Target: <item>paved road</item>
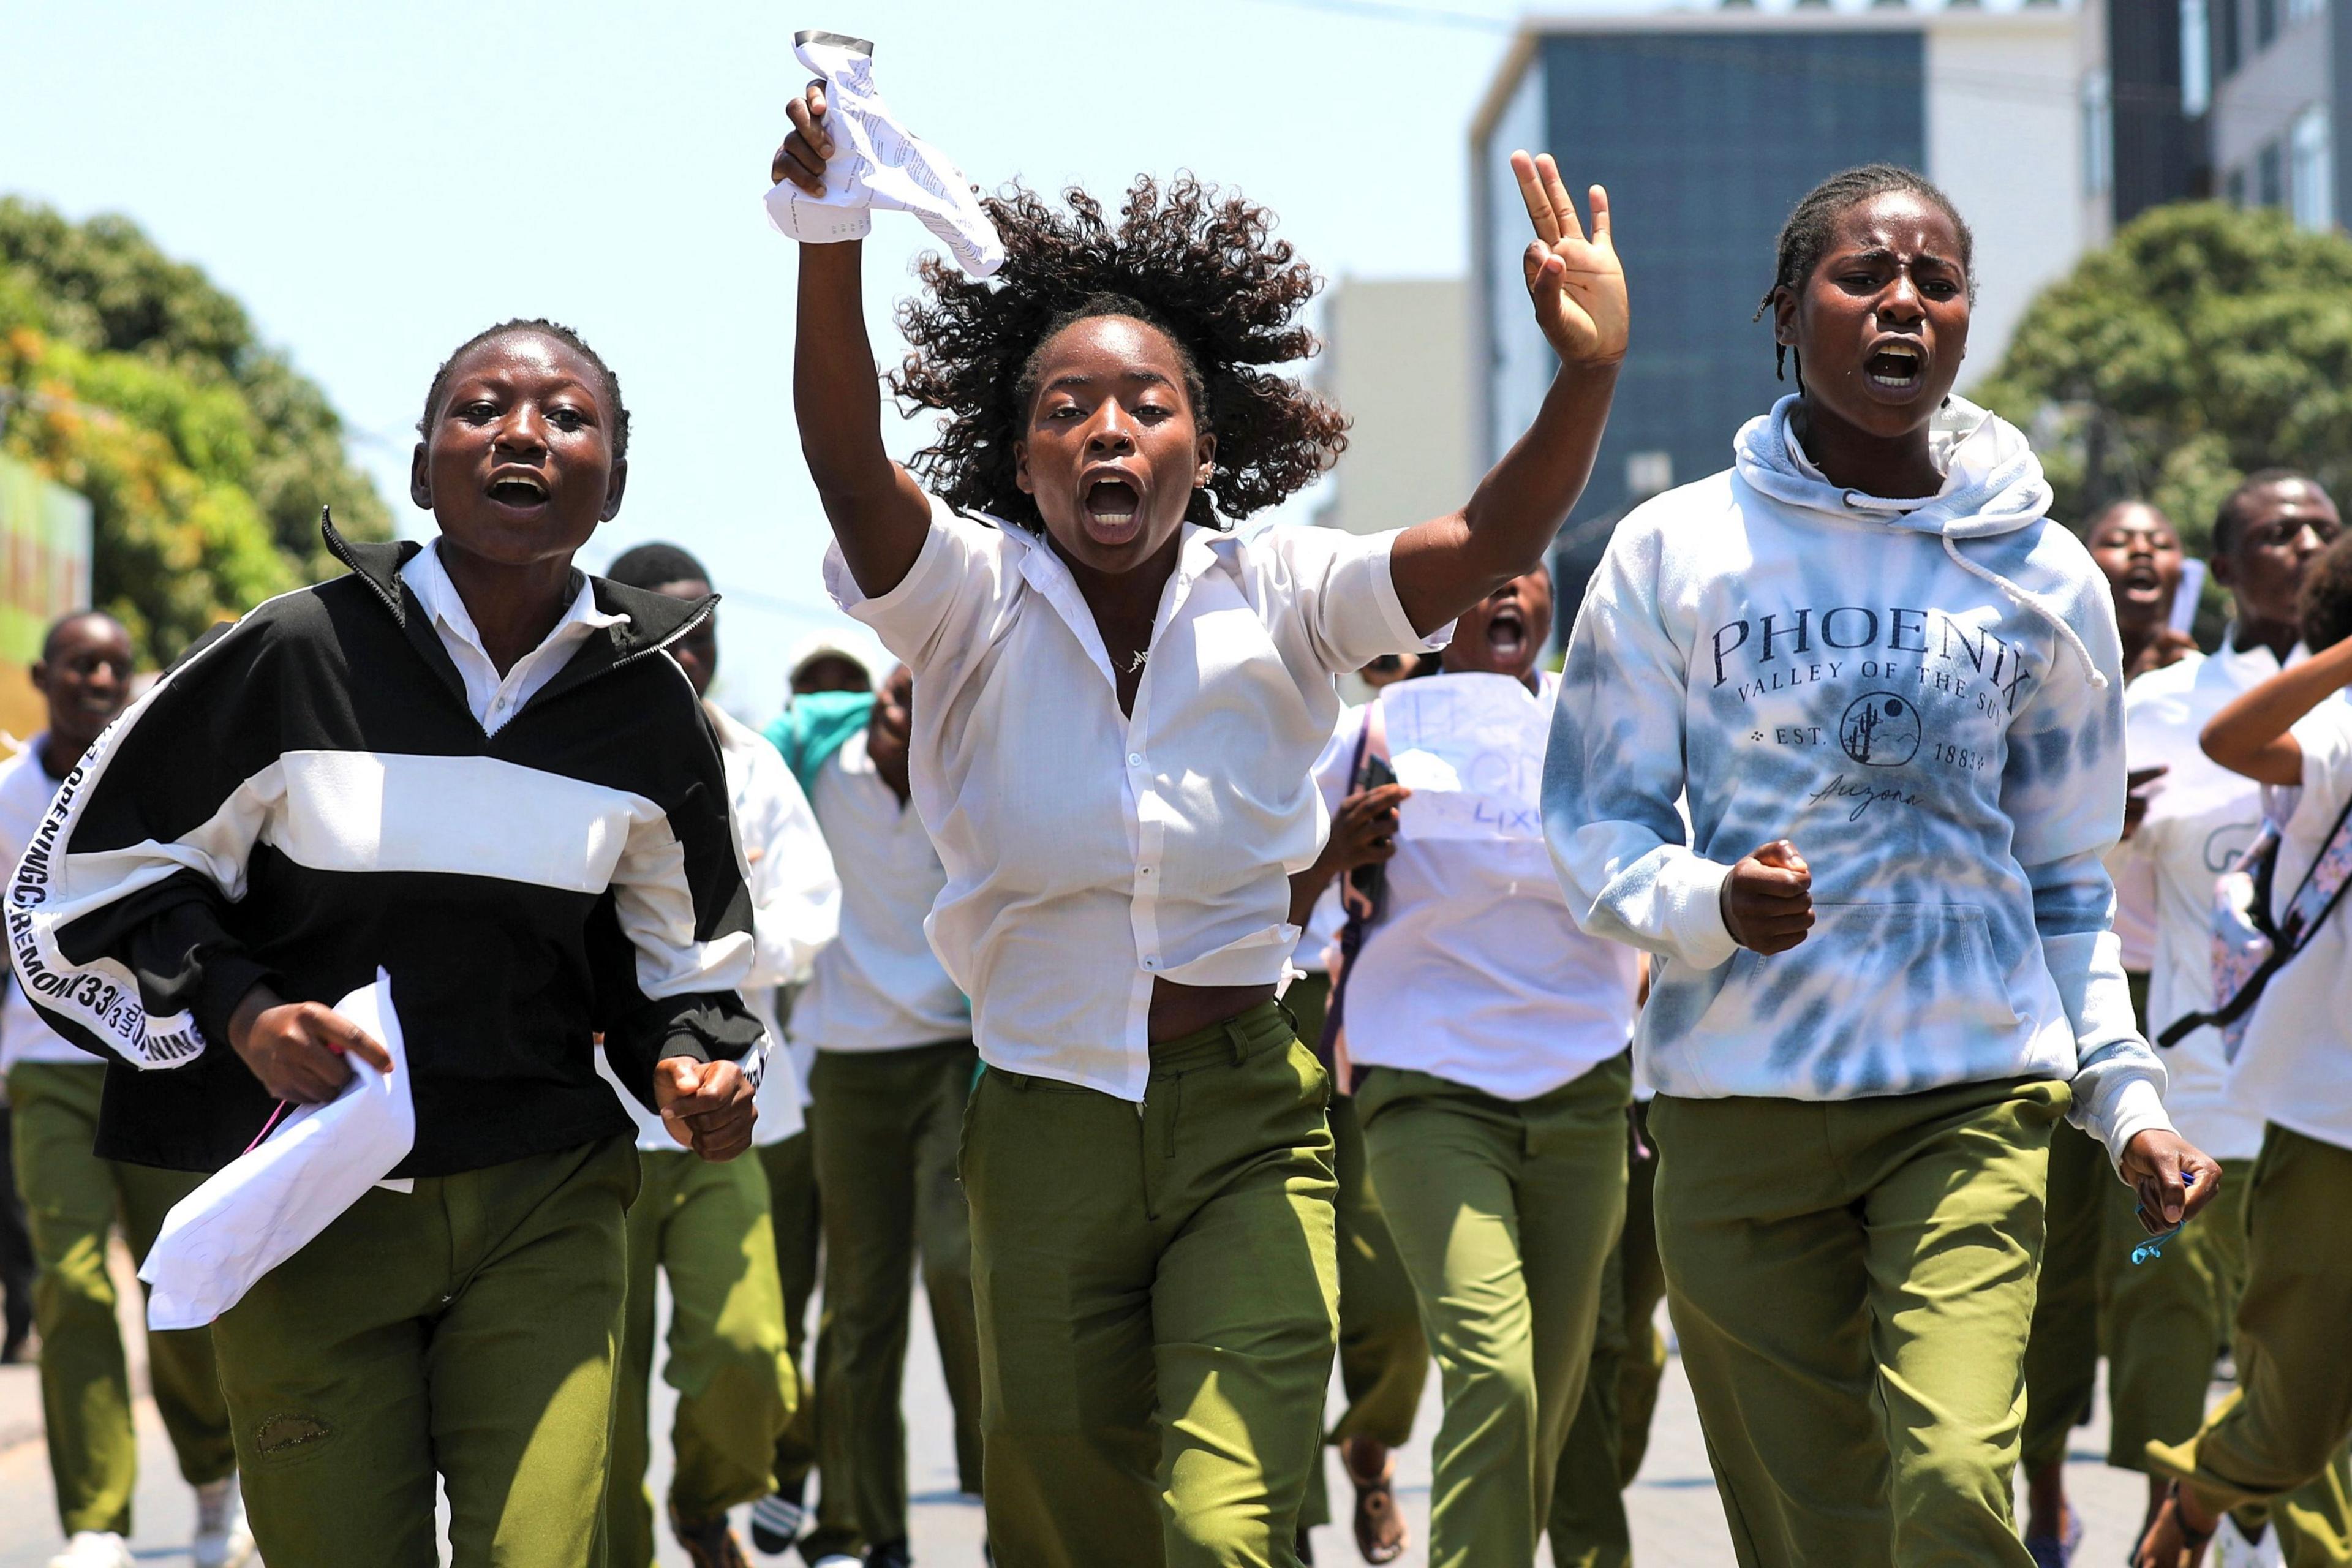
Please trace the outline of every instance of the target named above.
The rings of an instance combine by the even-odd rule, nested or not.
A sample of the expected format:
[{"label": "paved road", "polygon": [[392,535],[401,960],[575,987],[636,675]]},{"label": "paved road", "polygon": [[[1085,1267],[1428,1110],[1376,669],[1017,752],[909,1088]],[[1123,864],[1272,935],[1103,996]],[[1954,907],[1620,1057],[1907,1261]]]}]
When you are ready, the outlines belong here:
[{"label": "paved road", "polygon": [[[1679,1361],[1671,1363],[1644,1470],[1629,1491],[1628,1504],[1641,1568],[1727,1568],[1733,1560]],[[910,1478],[917,1498],[912,1526],[916,1559],[927,1568],[974,1568],[981,1563],[982,1517],[977,1501],[957,1496],[944,1395],[919,1292],[908,1390],[912,1441]],[[42,1568],[58,1544],[39,1420],[37,1376],[29,1368],[0,1368],[0,1568]],[[139,1415],[142,1468],[137,1501],[135,1547],[140,1562],[174,1568],[184,1564],[193,1508],[152,1403],[142,1398]],[[2076,1432],[2068,1482],[2090,1528],[2079,1563],[2121,1562],[2145,1499],[2140,1478],[2104,1468],[2105,1424]],[[1414,1548],[1402,1561],[1411,1568],[1425,1564],[1430,1438],[1438,1396],[1433,1381],[1415,1443],[1400,1458],[1400,1497],[1414,1533]],[[1343,1527],[1318,1531],[1315,1543],[1319,1564],[1354,1564],[1358,1560]],[[664,1535],[663,1568],[684,1568],[685,1558]],[[669,1402],[665,1390],[657,1390],[656,1421],[666,1429]],[[1337,1505],[1349,1495],[1335,1463],[1330,1476]],[[666,1483],[666,1461],[654,1477],[657,1497]]]}]

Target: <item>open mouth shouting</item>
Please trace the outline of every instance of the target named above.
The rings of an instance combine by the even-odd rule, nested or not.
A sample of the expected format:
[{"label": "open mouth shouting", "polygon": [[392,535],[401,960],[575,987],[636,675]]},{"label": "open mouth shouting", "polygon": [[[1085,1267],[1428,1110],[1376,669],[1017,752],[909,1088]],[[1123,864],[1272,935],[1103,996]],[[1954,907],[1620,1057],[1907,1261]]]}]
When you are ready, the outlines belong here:
[{"label": "open mouth shouting", "polygon": [[488,498],[502,510],[511,512],[536,513],[551,498],[551,489],[545,479],[536,471],[509,464],[494,470],[484,490]]},{"label": "open mouth shouting", "polygon": [[1516,664],[1525,657],[1528,647],[1528,634],[1526,616],[1522,608],[1514,603],[1505,603],[1493,609],[1486,625],[1486,635],[1489,650],[1497,664],[1507,666]]},{"label": "open mouth shouting", "polygon": [[1867,379],[1874,387],[1902,394],[1916,393],[1923,384],[1927,369],[1927,355],[1917,344],[1907,342],[1885,342],[1876,345],[1866,358],[1864,366]]},{"label": "open mouth shouting", "polygon": [[1119,468],[1100,466],[1091,468],[1081,478],[1080,491],[1083,515],[1088,535],[1097,543],[1115,546],[1128,543],[1139,535],[1141,506],[1140,486],[1131,475]]}]

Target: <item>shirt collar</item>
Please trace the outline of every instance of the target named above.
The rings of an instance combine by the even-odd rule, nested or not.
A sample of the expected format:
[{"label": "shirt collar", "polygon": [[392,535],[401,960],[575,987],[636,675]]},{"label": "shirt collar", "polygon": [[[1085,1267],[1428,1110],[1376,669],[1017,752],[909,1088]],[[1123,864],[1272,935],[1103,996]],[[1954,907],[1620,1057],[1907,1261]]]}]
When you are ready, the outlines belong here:
[{"label": "shirt collar", "polygon": [[[2219,671],[2226,673],[2234,680],[2252,685],[2278,672],[2282,666],[2268,645],[2259,644],[2242,650],[2236,647],[2238,627],[2232,621],[2225,628],[2220,647],[2212,657]],[[2309,658],[2309,649],[2299,642],[2290,652],[2286,662],[2291,666]]]},{"label": "shirt collar", "polygon": [[[425,545],[401,568],[400,574],[427,615],[450,636],[488,659],[486,646],[460,595],[446,573],[436,541]],[[561,642],[579,641],[594,631],[629,622],[630,616],[625,612],[607,612],[598,607],[588,576],[575,570],[571,574],[577,586],[569,605],[533,654]]]},{"label": "shirt collar", "polygon": [[[1055,608],[1083,649],[1116,690],[1117,680],[1093,615],[1065,563],[1043,534],[997,521],[996,527],[1023,548],[1017,561],[1024,579]],[[1218,563],[1220,545],[1232,543],[1230,537],[1186,521],[1181,527],[1178,556],[1156,613],[1151,640],[1153,647],[1180,611],[1194,581]]]}]

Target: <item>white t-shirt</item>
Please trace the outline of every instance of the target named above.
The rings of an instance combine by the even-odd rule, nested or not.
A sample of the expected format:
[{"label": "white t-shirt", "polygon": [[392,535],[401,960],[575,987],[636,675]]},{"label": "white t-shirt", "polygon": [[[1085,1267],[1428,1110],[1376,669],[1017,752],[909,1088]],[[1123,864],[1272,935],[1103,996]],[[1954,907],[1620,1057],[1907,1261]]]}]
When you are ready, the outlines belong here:
[{"label": "white t-shirt", "polygon": [[[2324,921],[2299,954],[2273,976],[2252,1010],[2230,1084],[2234,1096],[2269,1120],[2301,1134],[2352,1150],[2352,897]],[[2285,812],[2273,887],[2273,916],[2282,914],[2327,841],[2352,793],[2352,704],[2331,699],[2294,726],[2292,732],[2303,751],[2303,783],[2298,799]]]},{"label": "white t-shirt", "polygon": [[866,730],[851,736],[817,771],[811,801],[845,883],[840,938],[818,958],[813,978],[795,1004],[790,1027],[794,1040],[826,1051],[860,1052],[892,1049],[967,1038],[972,1033],[969,1005],[931,949],[924,923],[948,878],[919,815],[881,778],[870,757]]},{"label": "white t-shirt", "polygon": [[[32,738],[20,752],[0,763],[0,866],[14,868],[52,802],[60,781],[50,778],[39,759],[47,738],[46,731]],[[101,1066],[100,1059],[69,1044],[47,1026],[28,1003],[22,986],[12,973],[0,980],[5,988],[5,1002],[0,1002],[0,1072],[19,1060]]]},{"label": "white t-shirt", "polygon": [[[1418,837],[1412,832],[1416,790],[1387,865],[1385,912],[1369,931],[1345,983],[1349,1056],[1356,1064],[1422,1070],[1509,1100],[1528,1100],[1557,1089],[1628,1048],[1633,1028],[1639,959],[1631,947],[1582,934],[1571,916],[1551,863],[1531,794],[1522,832],[1500,826],[1487,836]],[[1541,738],[1549,730],[1559,678],[1545,673],[1538,696],[1510,677],[1481,673],[1436,676],[1390,689],[1423,703],[1468,690],[1528,705],[1535,744],[1524,765],[1529,784],[1541,773]],[[1366,708],[1350,709],[1316,775],[1328,809],[1343,799]],[[1485,816],[1507,818],[1507,807]]]},{"label": "white t-shirt", "polygon": [[[841,888],[815,816],[782,757],[764,738],[714,707],[707,707],[717,732],[752,908],[755,959],[742,998],[767,1028],[770,1047],[757,1096],[756,1146],[781,1142],[803,1131],[806,1091],[794,1058],[782,1047],[774,1003],[777,988],[801,981],[835,935],[840,921]],[[600,1049],[597,1065],[638,1127],[637,1148],[677,1152],[681,1148],[660,1120],[619,1086]]]},{"label": "white t-shirt", "polygon": [[1149,1073],[1149,1007],[1157,978],[1209,987],[1277,984],[1300,932],[1288,921],[1289,874],[1312,863],[1328,824],[1310,773],[1339,716],[1336,678],[1381,656],[1434,645],[1413,632],[1389,571],[1393,533],[1361,537],[1313,527],[1273,527],[1245,540],[1186,524],[1160,600],[1131,715],[1120,710],[1110,658],[1072,574],[1044,539],[1011,525],[961,516],[936,500],[929,535],[904,580],[879,598],[859,592],[836,546],[826,558],[827,584],[837,603],[872,628],[915,673],[911,773],[914,799],[949,876],[929,924],[934,950],[974,1005],[977,1045],[988,1063],[1141,1101]]},{"label": "white t-shirt", "polygon": [[[2155,958],[2149,968],[2147,1027],[2151,1040],[2178,1019],[2211,1007],[2210,924],[2216,879],[2235,865],[2262,826],[2261,786],[2212,763],[2201,751],[2199,738],[2206,722],[2232,699],[2278,672],[2280,665],[2266,647],[2238,652],[2226,643],[2221,652],[2209,658],[2187,659],[2139,678],[2126,690],[2126,752],[2131,769],[2165,765],[2168,772],[2150,787],[2148,812],[2137,834],[2120,848],[2119,902],[2126,888],[2145,887],[2155,916]],[[2166,1106],[2181,1135],[2218,1159],[2251,1159],[2260,1152],[2263,1118],[2231,1096],[2220,1033],[2207,1027],[2158,1052],[2167,1070]]]}]

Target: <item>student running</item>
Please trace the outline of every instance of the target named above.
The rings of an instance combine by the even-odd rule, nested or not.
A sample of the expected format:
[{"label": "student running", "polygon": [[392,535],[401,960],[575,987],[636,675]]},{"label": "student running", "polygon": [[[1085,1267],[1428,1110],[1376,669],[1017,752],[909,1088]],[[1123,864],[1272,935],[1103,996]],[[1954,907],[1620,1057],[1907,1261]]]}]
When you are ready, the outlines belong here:
[{"label": "student running", "polygon": [[[1558,678],[1537,672],[1553,622],[1549,573],[1541,567],[1513,580],[1462,615],[1440,672],[1350,714],[1318,780],[1335,805],[1351,777],[1360,745],[1414,742],[1454,768],[1456,795],[1492,774],[1477,819],[1416,833],[1401,822],[1381,906],[1342,976],[1349,1060],[1361,1070],[1355,1095],[1374,1185],[1413,1287],[1444,1382],[1444,1407],[1434,1447],[1429,1561],[1439,1568],[1531,1568],[1549,1510],[1555,1470],[1581,1394],[1600,1315],[1603,1271],[1622,1220],[1636,952],[1579,931],[1550,871],[1533,806]],[[1577,1562],[1586,1542],[1554,1542],[1556,1557]],[[1444,721],[1454,713],[1476,716],[1452,731]]]},{"label": "student running", "polygon": [[[1346,923],[1338,880],[1392,858],[1402,787],[1391,784],[1347,792],[1331,809],[1331,829],[1314,865],[1292,876],[1291,921],[1302,931],[1282,1004],[1333,1079],[1327,1117],[1333,1142],[1335,1236],[1339,1268],[1339,1374],[1347,1406],[1327,1434],[1355,1493],[1349,1528],[1360,1554],[1373,1565],[1394,1562],[1410,1544],[1410,1531],[1394,1490],[1395,1451],[1408,1442],[1427,1381],[1429,1354],[1413,1289],[1373,1186],[1355,1103],[1353,1077],[1333,1059],[1327,1027],[1333,964]],[[1301,1558],[1310,1562],[1310,1531],[1331,1521],[1325,1466],[1312,1467],[1297,1533]],[[1392,658],[1385,670],[1378,660],[1357,673],[1375,692],[1412,675],[1416,661]],[[1353,754],[1353,731],[1346,717],[1316,767],[1318,776]]]},{"label": "student running", "polygon": [[[2068,1430],[2089,1405],[2101,1343],[2109,1360],[2109,1465],[2148,1473],[2147,1444],[2192,1431],[2203,1417],[2215,1357],[2226,1348],[2246,1268],[2246,1205],[2264,1121],[2231,1093],[2221,1032],[2205,1026],[2164,1049],[2167,1110],[2185,1135],[2222,1163],[2222,1186],[2210,1208],[2164,1250],[2164,1267],[2132,1267],[2127,1258],[2137,1233],[2129,1191],[2098,1174],[2088,1215],[2077,1220],[2084,1265],[2055,1347],[2042,1344],[2055,1260],[2046,1262],[2028,1371],[2030,1398],[2023,1453],[2030,1486],[2029,1546],[2074,1537],[2061,1484]],[[2199,747],[2200,732],[2225,704],[2305,658],[2299,599],[2311,566],[2340,527],[2335,507],[2319,486],[2302,476],[2269,469],[2252,476],[2224,500],[2213,526],[2212,575],[2231,595],[2233,616],[2214,655],[2189,653],[2132,681],[2126,690],[2126,747],[2147,808],[2116,862],[2119,905],[2144,900],[2153,926],[2144,1025],[2152,1036],[2213,1005],[2210,920],[2217,877],[2236,866],[2264,821],[2260,786],[2211,763]],[[2333,1540],[2352,1542],[2326,1477],[2269,1510],[2294,1564],[2309,1521]],[[2144,548],[2149,574],[2160,575],[2168,528]],[[2258,1540],[2266,1524],[2253,1510],[2226,1527]],[[2052,1236],[2058,1237],[2058,1144],[2053,1143]],[[2117,531],[2111,517],[2091,531],[2094,554]],[[2162,1498],[2163,1478],[2149,1474],[2149,1520]],[[2128,583],[2116,596],[2127,625],[2134,595]]]},{"label": "student running", "polygon": [[413,1190],[371,1189],[213,1324],[244,1495],[263,1556],[280,1563],[436,1564],[436,1473],[446,1485],[457,1568],[576,1568],[593,1553],[605,1487],[614,1349],[624,1321],[625,1211],[639,1184],[630,1122],[594,1066],[593,1035],[629,1090],[709,1159],[730,1159],[750,1144],[762,1031],[738,994],[754,953],[721,757],[692,685],[665,652],[709,610],[583,576],[571,559],[624,499],[628,421],[615,376],[573,332],[536,321],[492,327],[454,353],[426,393],[410,490],[440,528],[433,544],[355,544],[325,529],[351,575],[271,600],[190,654],[90,750],[43,821],[13,883],[8,935],[18,978],[52,1027],[109,1060],[101,1156],[173,1170],[214,1170],[258,1140],[280,1106],[330,1100],[352,1076],[347,1054],[389,1068],[386,1052],[330,1007],[386,969],[406,1042],[415,1143],[393,1175]]},{"label": "student running", "polygon": [[[681,1146],[663,1119],[622,1097],[637,1127],[641,1187],[628,1216],[628,1300],[616,1375],[612,1470],[604,1520],[613,1568],[650,1568],[655,1560],[654,1509],[644,1481],[650,1457],[648,1394],[654,1360],[656,1272],[667,1276],[671,1303],[663,1377],[678,1394],[672,1428],[673,1468],[666,1510],[674,1535],[697,1568],[741,1568],[744,1559],[729,1524],[728,1510],[771,1495],[776,1443],[802,1394],[789,1348],[766,1177],[756,1161],[706,1162]],[[703,703],[720,749],[734,825],[748,868],[755,951],[744,997],[774,1034],[761,1002],[769,989],[799,982],[838,928],[841,888],[809,804],[782,760],[766,740],[708,700],[719,658],[715,611],[668,647]],[[713,597],[708,571],[677,545],[648,542],[624,552],[607,569],[610,582],[698,605]],[[754,1148],[761,1150],[802,1132],[801,1087],[788,1054],[772,1051],[759,1089]]]},{"label": "student running", "polygon": [[1969,231],[1942,193],[1910,171],[1875,164],[1832,176],[1800,203],[1783,230],[1767,309],[1799,388],[1738,434],[1733,468],[1648,502],[1617,528],[1574,629],[1546,769],[1545,810],[1553,855],[1583,928],[1659,955],[1635,1045],[1656,1093],[1657,1226],[1672,1312],[1742,1564],[2029,1563],[2011,1508],[2052,1125],[2067,1115],[2098,1137],[2158,1227],[2192,1215],[2214,1195],[2219,1168],[2171,1130],[2161,1105],[2162,1069],[2135,1026],[2109,921],[2114,892],[2101,858],[2119,838],[2125,791],[2121,653],[2109,595],[2078,540],[2044,518],[2051,492],[2019,431],[1948,395],[1968,343]]},{"label": "student running", "polygon": [[[1343,443],[1339,415],[1273,370],[1312,347],[1294,316],[1316,286],[1260,208],[1192,182],[1136,184],[1116,221],[1076,191],[1066,213],[1021,190],[988,205],[1011,259],[994,281],[971,283],[934,258],[902,321],[913,350],[894,388],[950,417],[912,473],[885,453],[856,242],[801,247],[795,399],[805,457],[836,536],[828,584],[915,672],[911,794],[949,874],[929,924],[935,949],[973,1004],[983,1075],[966,1121],[961,1168],[971,1205],[990,1540],[1006,1568],[1123,1563],[1288,1565],[1333,1352],[1335,1273],[1327,1079],[1273,1000],[1295,939],[1286,875],[1314,861],[1325,820],[1308,771],[1337,723],[1336,674],[1440,640],[1453,617],[1535,563],[1587,477],[1625,343],[1625,300],[1599,189],[1588,241],[1553,166],[1513,159],[1538,234],[1525,266],[1537,318],[1564,363],[1533,426],[1457,513],[1381,537],[1281,528],[1244,542],[1223,529],[1307,483]],[[832,150],[818,90],[797,101],[772,174],[815,192]]]},{"label": "student running", "polygon": [[[822,1489],[815,1527],[801,1546],[814,1568],[897,1568],[908,1561],[907,1434],[901,1408],[912,1289],[919,1266],[951,1406],[961,1489],[977,1496],[982,1489],[980,1373],[966,1202],[956,1177],[956,1148],[977,1067],[969,1004],[930,948],[924,922],[948,878],[909,795],[912,676],[903,666],[890,671],[877,693],[837,696],[844,722],[793,752],[845,886],[840,938],[824,952],[793,1010],[793,1037],[813,1047],[811,1121],[825,1246],[817,1428]],[[813,721],[824,704],[802,697],[794,709]]]},{"label": "student running", "polygon": [[[2266,982],[2246,1019],[2228,1089],[2266,1123],[2245,1201],[2246,1272],[2231,1334],[2239,1385],[2185,1441],[2148,1443],[2149,1469],[2171,1483],[2134,1560],[2138,1568],[2196,1568],[2227,1512],[2267,1506],[2293,1567],[2343,1560],[2347,1443],[2352,1440],[2352,1362],[2344,1355],[2343,1327],[2352,1321],[2352,1071],[2346,1059],[2342,1020],[2352,1014],[2352,930],[2340,905],[2321,912],[2301,946]],[[2311,655],[2228,701],[2203,729],[2202,746],[2213,763],[2268,787],[2279,839],[2267,889],[2273,928],[2284,924],[2307,882],[2340,889],[2352,868],[2352,706],[2342,695],[2352,680],[2352,540],[2338,538],[2311,567],[2302,594],[2302,627]],[[2301,501],[2293,515],[2268,520],[2300,533],[2315,525],[2316,485],[2261,475]]]},{"label": "student running", "polygon": [[[138,1452],[133,1400],[107,1254],[110,1232],[119,1222],[136,1262],[143,1262],[168,1211],[198,1184],[199,1176],[95,1154],[107,1068],[50,1029],[15,984],[0,1006],[0,1068],[6,1075],[17,1169],[39,1272],[34,1291],[43,1347],[39,1371],[47,1450],[67,1547],[49,1568],[128,1568]],[[31,678],[46,704],[49,726],[0,766],[0,856],[13,868],[37,832],[58,789],[129,700],[133,662],[130,634],[111,616],[84,611],[51,626]],[[148,1381],[184,1477],[196,1491],[197,1528],[190,1556],[196,1568],[238,1568],[253,1550],[235,1482],[235,1454],[209,1335],[198,1330],[147,1336]]]}]

